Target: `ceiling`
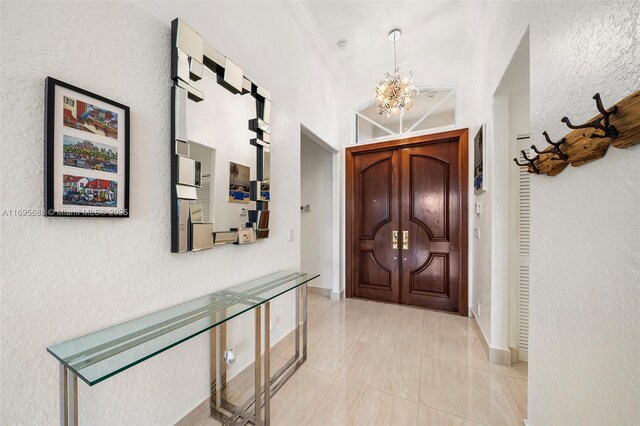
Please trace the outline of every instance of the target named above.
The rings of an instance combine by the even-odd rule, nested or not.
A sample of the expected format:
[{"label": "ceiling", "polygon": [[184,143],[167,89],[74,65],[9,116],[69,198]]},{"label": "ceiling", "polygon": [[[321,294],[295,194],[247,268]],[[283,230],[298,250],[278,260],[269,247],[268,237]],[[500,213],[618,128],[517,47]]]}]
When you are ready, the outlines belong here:
[{"label": "ceiling", "polygon": [[[397,43],[398,65],[401,72],[411,70],[415,73],[414,84],[418,86],[455,86],[468,72],[473,53],[475,29],[484,8],[485,0],[469,1],[307,1],[285,0],[304,32],[338,78],[346,82],[348,87],[359,102],[365,102],[372,97],[372,89],[385,73],[393,71],[393,43],[389,41],[387,35],[393,28],[400,28],[404,35]],[[340,49],[336,43],[344,38],[349,43],[345,49]]]}]

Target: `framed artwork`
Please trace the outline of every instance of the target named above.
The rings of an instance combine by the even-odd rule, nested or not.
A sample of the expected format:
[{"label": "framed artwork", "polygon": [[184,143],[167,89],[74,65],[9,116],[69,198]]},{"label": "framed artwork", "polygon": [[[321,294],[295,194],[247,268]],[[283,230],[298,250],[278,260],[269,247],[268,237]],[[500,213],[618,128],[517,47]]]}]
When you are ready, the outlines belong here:
[{"label": "framed artwork", "polygon": [[246,203],[248,204],[250,200],[250,167],[233,162],[230,162],[229,199],[230,202]]},{"label": "framed artwork", "polygon": [[476,194],[484,192],[486,189],[486,184],[484,172],[484,153],[485,148],[484,137],[486,125],[482,124],[474,139],[474,190]]},{"label": "framed artwork", "polygon": [[129,217],[129,158],[130,154],[129,133],[129,107],[50,77],[45,79],[45,126],[44,130],[45,144],[44,200],[46,216],[56,216]]}]

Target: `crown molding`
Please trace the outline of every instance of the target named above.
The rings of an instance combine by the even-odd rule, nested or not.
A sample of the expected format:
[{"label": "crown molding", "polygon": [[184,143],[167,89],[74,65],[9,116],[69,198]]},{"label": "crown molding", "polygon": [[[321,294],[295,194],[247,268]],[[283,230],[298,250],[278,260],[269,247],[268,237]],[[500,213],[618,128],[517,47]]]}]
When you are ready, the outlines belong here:
[{"label": "crown molding", "polygon": [[281,0],[285,7],[305,36],[307,40],[316,52],[334,79],[339,83],[345,83],[345,76],[340,70],[338,60],[329,43],[321,33],[316,21],[313,17],[305,4],[303,0]]}]

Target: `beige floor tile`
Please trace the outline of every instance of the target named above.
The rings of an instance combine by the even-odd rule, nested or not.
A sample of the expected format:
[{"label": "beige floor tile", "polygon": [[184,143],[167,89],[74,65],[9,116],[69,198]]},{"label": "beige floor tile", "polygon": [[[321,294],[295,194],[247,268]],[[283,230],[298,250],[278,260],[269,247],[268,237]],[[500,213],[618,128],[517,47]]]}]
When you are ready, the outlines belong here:
[{"label": "beige floor tile", "polygon": [[528,363],[524,362],[519,362],[510,366],[500,366],[501,374],[518,379],[527,380],[528,378]]},{"label": "beige floor tile", "polygon": [[311,425],[345,425],[349,424],[349,418],[355,411],[356,407],[364,392],[365,387],[345,380],[340,378],[336,378],[318,407],[309,423]]},{"label": "beige floor tile", "polygon": [[309,307],[308,309],[307,318],[307,322],[308,326],[309,326],[317,321],[324,315],[329,311],[329,309],[321,308],[317,308]]},{"label": "beige floor tile", "polygon": [[521,424],[521,415],[514,398],[503,376],[449,362],[445,362],[423,357],[422,362],[420,386],[420,403],[424,405],[484,424],[499,424],[504,425]]},{"label": "beige floor tile", "polygon": [[435,332],[439,330],[441,320],[444,315],[448,315],[441,312],[430,310],[425,310],[423,313],[423,327],[426,332]]},{"label": "beige floor tile", "polygon": [[523,418],[527,419],[528,389],[528,382],[525,380],[509,377],[507,375],[506,380],[519,408]]},{"label": "beige floor tile", "polygon": [[[301,425],[309,422],[314,425],[351,424],[377,425],[434,424],[471,426],[477,424],[520,424],[526,413],[527,363],[519,363],[513,366],[501,366],[489,363],[470,321],[466,318],[446,313],[355,299],[332,302],[323,296],[309,295],[308,314],[308,360],[272,399],[272,424],[277,425]],[[272,348],[272,374],[294,353],[294,340],[292,334]],[[244,401],[253,391],[253,368],[244,379],[231,383],[228,394],[234,402]],[[202,424],[212,426],[218,422]]]},{"label": "beige floor tile", "polygon": [[397,425],[408,426],[417,424],[417,413],[418,407],[417,403],[413,402],[369,388],[367,388],[364,392],[356,408],[350,418],[350,424],[371,426],[374,425]]},{"label": "beige floor tile", "polygon": [[383,304],[384,308],[380,314],[376,317],[383,319],[386,326],[396,326],[400,327],[409,326],[413,328],[421,328],[424,321],[424,314],[425,310],[423,309],[408,306],[393,304]]},{"label": "beige floor tile", "polygon": [[308,293],[307,301],[308,307],[314,306],[315,307],[326,307],[326,310],[330,308],[337,303],[337,301],[333,301],[329,298],[324,296]]},{"label": "beige floor tile", "polygon": [[352,350],[355,346],[356,340],[343,336],[339,336],[326,333],[319,331],[314,331],[314,339],[309,342],[307,359],[305,366],[336,376],[343,366]]},{"label": "beige floor tile", "polygon": [[384,349],[376,345],[358,342],[355,346],[343,367],[339,372],[338,376],[352,382],[413,401],[418,401],[420,357],[417,352],[407,352],[399,350]]},{"label": "beige floor tile", "polygon": [[199,426],[220,426],[221,424],[221,423],[212,417],[209,417],[199,424]]},{"label": "beige floor tile", "polygon": [[422,405],[420,405],[418,411],[418,425],[423,426],[481,426],[481,424],[441,411]]},{"label": "beige floor tile", "polygon": [[479,343],[476,337],[438,331],[439,332],[425,333],[422,340],[422,355],[431,358],[443,361],[453,362],[461,365],[470,366],[476,361],[474,357],[478,356],[475,350]]},{"label": "beige floor tile", "polygon": [[367,327],[363,331],[359,339],[360,342],[379,346],[386,349],[392,349],[415,353],[421,353],[423,335],[421,326],[409,325],[404,327],[393,325],[387,325],[382,321],[371,321]]},{"label": "beige floor tile", "polygon": [[322,400],[333,382],[334,377],[330,375],[308,368],[303,364],[291,377],[275,395],[271,401],[271,420],[273,425],[300,425],[307,424],[316,410],[318,402]]},{"label": "beige floor tile", "polygon": [[294,354],[295,350],[295,333],[290,333],[287,335],[273,346],[271,350],[271,355],[277,357],[284,359],[288,359]]},{"label": "beige floor tile", "polygon": [[310,325],[309,331],[317,330],[325,333],[348,337],[354,339],[358,339],[365,328],[369,324],[370,320],[368,317],[348,311],[334,311],[332,308],[317,321]]},{"label": "beige floor tile", "polygon": [[307,311],[307,320],[308,326],[315,322],[319,319],[338,303],[327,298],[323,296],[308,294]]},{"label": "beige floor tile", "polygon": [[441,313],[441,317],[438,324],[439,326],[439,331],[443,332],[456,334],[466,336],[475,336],[475,331],[473,327],[472,321],[470,318],[461,316],[456,314]]},{"label": "beige floor tile", "polygon": [[366,300],[350,298],[341,300],[339,304],[333,307],[338,310],[344,310],[361,315],[365,315],[375,314],[384,308],[384,304]]}]

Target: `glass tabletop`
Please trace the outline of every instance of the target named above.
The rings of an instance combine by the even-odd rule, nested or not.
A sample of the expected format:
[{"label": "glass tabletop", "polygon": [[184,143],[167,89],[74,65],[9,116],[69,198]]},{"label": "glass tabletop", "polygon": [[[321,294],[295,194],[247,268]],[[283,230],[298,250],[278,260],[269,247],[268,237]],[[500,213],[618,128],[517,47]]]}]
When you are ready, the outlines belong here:
[{"label": "glass tabletop", "polygon": [[319,276],[295,271],[282,271],[250,281],[168,308],[77,338],[50,347],[46,350],[68,367],[79,377],[89,385],[94,385],[149,358],[258,306]]}]

